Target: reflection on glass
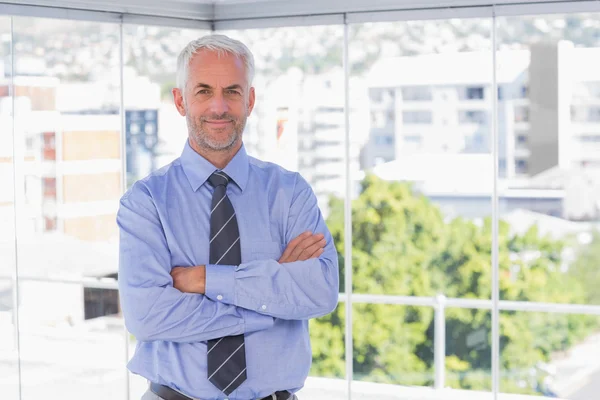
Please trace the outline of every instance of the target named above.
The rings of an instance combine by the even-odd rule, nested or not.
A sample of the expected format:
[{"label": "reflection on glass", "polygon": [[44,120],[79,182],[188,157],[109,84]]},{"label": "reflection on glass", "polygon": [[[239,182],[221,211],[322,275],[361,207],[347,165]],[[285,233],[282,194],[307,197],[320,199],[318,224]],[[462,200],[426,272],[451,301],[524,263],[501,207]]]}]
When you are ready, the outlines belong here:
[{"label": "reflection on glass", "polygon": [[116,205],[121,194],[119,45],[119,25],[14,17],[14,70],[10,71],[15,81],[15,141],[19,207],[17,240],[19,285],[19,303],[22,399],[57,398],[80,396],[102,399],[124,397],[124,329],[119,314],[117,288],[91,288],[80,283],[83,278],[115,278],[118,266],[117,253]]},{"label": "reflection on glass", "polygon": [[490,392],[492,387],[491,370],[491,359],[492,355],[491,348],[491,312],[486,310],[446,308],[444,321],[446,334],[445,365],[445,387],[469,390]]},{"label": "reflection on glass", "polygon": [[[504,222],[500,232],[506,250],[501,258],[501,299],[588,304],[600,304],[597,287],[600,283],[596,262],[600,257],[598,235],[594,233],[600,213],[599,166],[600,121],[597,117],[600,82],[600,71],[594,67],[600,55],[598,14],[571,14],[498,18],[498,66],[507,66],[499,74],[503,97],[499,102],[498,117],[500,129],[499,150],[506,169],[500,181],[500,215]],[[544,34],[537,28],[543,26]]]},{"label": "reflection on glass", "polygon": [[574,400],[586,400],[595,398],[600,389],[598,375],[599,364],[597,355],[600,350],[600,320],[597,316],[528,312],[500,312],[501,344],[501,392],[531,394]]},{"label": "reflection on glass", "polygon": [[352,25],[350,31],[349,55],[350,59],[351,142],[360,149],[360,172],[353,175],[352,237],[353,247],[353,290],[359,293],[404,295],[490,298],[491,233],[490,224],[493,166],[491,152],[492,61],[491,36],[491,19],[466,19],[442,21],[419,21]]}]

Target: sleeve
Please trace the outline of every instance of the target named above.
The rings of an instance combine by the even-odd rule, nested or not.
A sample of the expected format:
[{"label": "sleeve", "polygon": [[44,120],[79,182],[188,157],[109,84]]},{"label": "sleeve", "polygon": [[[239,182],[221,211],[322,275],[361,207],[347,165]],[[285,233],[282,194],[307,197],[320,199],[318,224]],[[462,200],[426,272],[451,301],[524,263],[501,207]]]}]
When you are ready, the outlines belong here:
[{"label": "sleeve", "polygon": [[337,307],[339,288],[339,272],[337,252],[330,233],[319,210],[316,197],[308,183],[298,174],[288,217],[286,235],[286,244],[306,230],[316,233],[324,233],[326,240],[326,246],[320,258],[281,264],[274,260],[260,260],[242,264],[238,266],[206,265],[206,297],[278,318],[298,320],[319,317],[331,312]]},{"label": "sleeve", "polygon": [[162,340],[176,342],[193,342],[267,329],[273,326],[274,318],[231,305],[213,301],[204,295],[179,292],[174,286],[171,274],[170,253],[156,207],[147,189],[136,184],[132,189],[123,196],[117,216],[117,223],[120,229],[119,282],[120,301],[127,329],[140,341]]}]

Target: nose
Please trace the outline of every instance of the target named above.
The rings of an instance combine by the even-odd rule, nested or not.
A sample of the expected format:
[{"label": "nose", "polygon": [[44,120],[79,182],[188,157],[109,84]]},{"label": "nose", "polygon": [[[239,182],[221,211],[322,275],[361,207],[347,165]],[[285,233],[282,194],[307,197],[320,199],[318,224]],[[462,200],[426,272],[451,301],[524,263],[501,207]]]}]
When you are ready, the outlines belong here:
[{"label": "nose", "polygon": [[222,93],[216,93],[212,98],[210,104],[210,112],[217,115],[221,115],[229,111],[228,103],[227,102],[225,98]]}]

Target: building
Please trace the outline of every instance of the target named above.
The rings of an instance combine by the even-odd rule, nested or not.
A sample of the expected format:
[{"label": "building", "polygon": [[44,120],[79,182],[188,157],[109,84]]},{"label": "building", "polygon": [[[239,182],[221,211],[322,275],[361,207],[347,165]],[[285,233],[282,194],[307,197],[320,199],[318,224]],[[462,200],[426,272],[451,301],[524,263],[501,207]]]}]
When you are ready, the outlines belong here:
[{"label": "building", "polygon": [[[0,136],[0,179],[7,183],[0,195],[0,250],[5,254],[17,257],[22,267],[19,272],[20,292],[26,294],[18,300],[23,323],[41,321],[45,324],[76,323],[86,319],[118,312],[118,295],[116,289],[88,288],[77,282],[87,278],[115,277],[118,266],[117,254],[118,230],[115,221],[120,198],[124,190],[120,103],[120,86],[110,79],[91,83],[62,83],[55,77],[20,75],[14,78],[14,120],[12,115],[13,99],[8,89],[9,77],[0,80],[0,131],[8,133]],[[130,95],[124,98],[132,106],[126,112],[126,132],[132,137],[129,153],[136,155],[130,169],[138,178],[156,168],[158,132],[159,87],[142,78],[129,80]],[[5,311],[14,309],[11,274],[8,268],[0,277],[0,307]],[[17,255],[13,252],[15,232],[19,243]],[[16,261],[7,259],[9,266]],[[147,157],[143,163],[139,155]]]},{"label": "building", "polygon": [[[287,169],[300,172],[313,189],[324,214],[328,214],[328,202],[331,195],[341,197],[345,195],[346,176],[345,149],[346,134],[345,105],[343,70],[335,68],[325,73],[314,75],[305,74],[298,69],[291,68],[286,74],[276,79],[268,85],[264,104],[258,103],[260,124],[259,128],[263,132],[262,143],[262,151],[257,155],[261,158],[277,163]],[[356,89],[350,103],[350,174],[356,174],[359,170],[360,150],[368,129],[366,122],[366,99],[362,96],[364,83],[358,79],[351,82]]]},{"label": "building", "polygon": [[[579,166],[592,167],[600,164],[600,71],[594,67],[600,60],[600,51],[596,48],[575,48],[571,42],[561,41],[557,43],[537,43],[528,50],[505,50],[497,53],[499,171],[501,177],[511,178],[535,175],[555,166],[568,167]],[[361,166],[367,168],[414,152],[437,153],[491,153],[492,127],[492,95],[491,90],[493,59],[491,52],[436,54],[385,59],[375,64],[369,75],[369,89],[371,124],[369,141],[364,151]]]}]

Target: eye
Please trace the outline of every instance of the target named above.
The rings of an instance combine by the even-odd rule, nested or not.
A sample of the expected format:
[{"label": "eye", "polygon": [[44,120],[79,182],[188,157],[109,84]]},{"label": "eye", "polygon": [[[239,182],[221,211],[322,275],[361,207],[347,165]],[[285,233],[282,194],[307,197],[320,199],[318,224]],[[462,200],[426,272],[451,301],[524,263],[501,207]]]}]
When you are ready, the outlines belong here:
[{"label": "eye", "polygon": [[198,90],[197,94],[203,94],[201,95],[208,94],[211,92],[207,89],[203,89],[199,91]]},{"label": "eye", "polygon": [[231,89],[227,91],[229,93],[227,94],[236,95],[240,95],[240,92],[236,90]]}]

